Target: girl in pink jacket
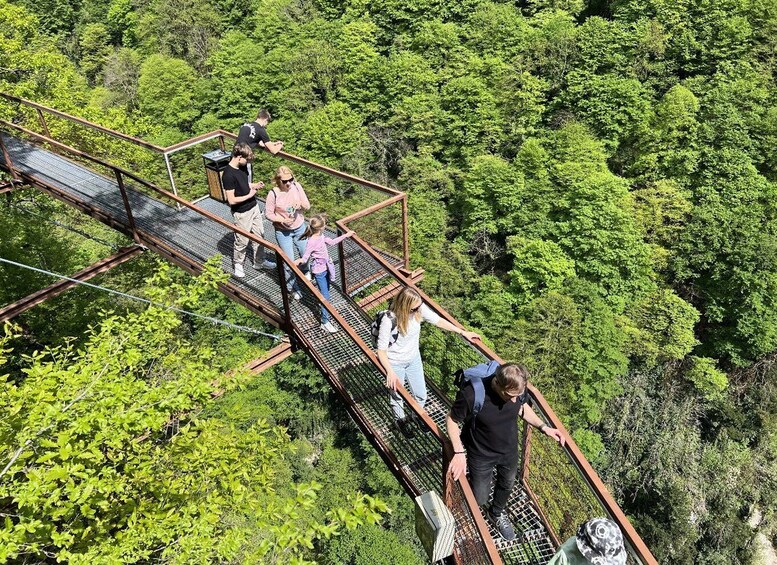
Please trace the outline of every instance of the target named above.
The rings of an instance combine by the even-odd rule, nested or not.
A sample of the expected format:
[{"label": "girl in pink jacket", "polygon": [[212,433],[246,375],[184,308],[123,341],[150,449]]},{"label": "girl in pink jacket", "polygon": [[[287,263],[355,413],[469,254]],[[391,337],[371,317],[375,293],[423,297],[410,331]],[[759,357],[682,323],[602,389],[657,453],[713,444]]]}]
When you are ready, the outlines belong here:
[{"label": "girl in pink jacket", "polygon": [[[326,227],[326,215],[318,214],[311,218],[302,239],[307,241],[306,249],[302,257],[295,262],[300,265],[310,262],[310,271],[315,278],[319,290],[326,300],[330,300],[329,286],[335,279],[334,265],[329,255],[327,247],[337,245],[346,238],[352,236],[354,232],[350,230],[344,234],[334,239],[325,236],[324,231]],[[329,320],[327,309],[322,305],[321,310],[321,329],[330,333],[334,333],[338,330]]]}]

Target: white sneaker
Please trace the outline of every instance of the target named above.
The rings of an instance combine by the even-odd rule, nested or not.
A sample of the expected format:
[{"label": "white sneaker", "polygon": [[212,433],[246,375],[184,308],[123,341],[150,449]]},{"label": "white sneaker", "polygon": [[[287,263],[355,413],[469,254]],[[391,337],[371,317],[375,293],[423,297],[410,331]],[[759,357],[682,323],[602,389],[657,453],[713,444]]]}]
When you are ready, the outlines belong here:
[{"label": "white sneaker", "polygon": [[301,300],[302,296],[300,292],[297,292],[295,291],[292,296],[294,300],[298,300],[297,301]]},{"label": "white sneaker", "polygon": [[243,278],[245,275],[244,269],[242,264],[235,264],[234,267],[234,276],[237,278]]},{"label": "white sneaker", "polygon": [[308,270],[308,271],[304,273],[308,281],[310,281],[312,280],[312,276],[310,270]]},{"label": "white sneaker", "polygon": [[322,330],[323,330],[330,333],[336,333],[338,330],[338,328],[334,326],[331,322],[326,322],[320,326]]}]

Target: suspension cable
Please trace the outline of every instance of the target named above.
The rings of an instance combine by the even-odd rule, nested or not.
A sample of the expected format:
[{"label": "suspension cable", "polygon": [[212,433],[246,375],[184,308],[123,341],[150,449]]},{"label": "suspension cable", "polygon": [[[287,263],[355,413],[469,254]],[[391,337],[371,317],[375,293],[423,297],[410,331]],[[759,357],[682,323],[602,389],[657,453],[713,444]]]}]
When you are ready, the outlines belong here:
[{"label": "suspension cable", "polygon": [[235,324],[212,317],[196,313],[160,303],[112,289],[93,284],[38,268],[20,263],[0,257],[0,263],[4,263],[62,279],[78,284],[136,301],[155,306],[178,313],[205,320],[217,325],[221,325],[239,331],[249,333],[274,339],[280,342],[284,337],[277,335],[259,331],[249,327]]},{"label": "suspension cable", "polygon": [[115,251],[119,249],[119,246],[114,243],[98,238],[78,229],[47,217],[41,214],[36,213],[22,206],[11,203],[11,207],[22,212],[41,219],[44,221],[77,234],[108,247]]}]

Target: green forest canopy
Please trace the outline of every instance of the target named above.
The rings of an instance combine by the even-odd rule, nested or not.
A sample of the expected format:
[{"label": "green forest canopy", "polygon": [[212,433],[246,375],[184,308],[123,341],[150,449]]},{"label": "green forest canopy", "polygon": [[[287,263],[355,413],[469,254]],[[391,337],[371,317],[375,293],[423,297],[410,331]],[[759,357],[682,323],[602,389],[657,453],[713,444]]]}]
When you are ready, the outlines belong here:
[{"label": "green forest canopy", "polygon": [[218,127],[234,129],[264,105],[276,116],[269,130],[294,153],[401,188],[410,194],[412,262],[428,271],[424,286],[459,318],[480,329],[502,356],[527,362],[535,379],[662,563],[751,563],[756,532],[774,540],[777,502],[777,393],[773,363],[777,342],[777,222],[775,204],[777,117],[775,74],[777,6],[773,1],[543,0],[516,2],[423,0],[355,2],[268,0],[151,0],[0,2],[0,88],[163,145]]}]

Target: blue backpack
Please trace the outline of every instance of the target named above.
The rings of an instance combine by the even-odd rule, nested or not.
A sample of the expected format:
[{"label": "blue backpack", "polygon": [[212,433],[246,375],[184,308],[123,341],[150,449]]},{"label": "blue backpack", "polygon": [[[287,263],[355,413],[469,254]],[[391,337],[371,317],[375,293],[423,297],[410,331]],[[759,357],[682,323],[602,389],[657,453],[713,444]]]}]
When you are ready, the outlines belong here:
[{"label": "blue backpack", "polygon": [[456,371],[454,378],[454,383],[461,391],[468,383],[471,384],[474,391],[474,400],[472,410],[472,426],[474,430],[477,415],[483,407],[485,396],[485,389],[482,381],[486,378],[492,376],[500,365],[497,361],[491,361],[487,363],[482,363],[470,368]]}]

